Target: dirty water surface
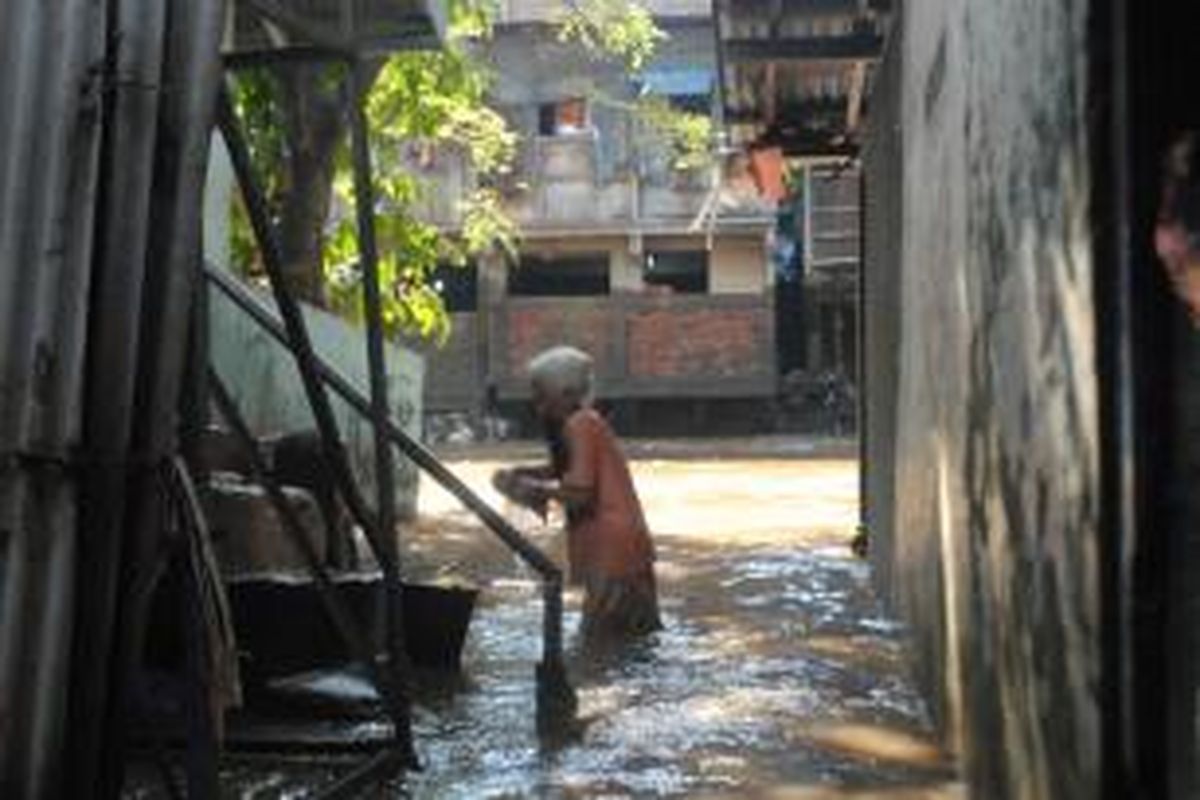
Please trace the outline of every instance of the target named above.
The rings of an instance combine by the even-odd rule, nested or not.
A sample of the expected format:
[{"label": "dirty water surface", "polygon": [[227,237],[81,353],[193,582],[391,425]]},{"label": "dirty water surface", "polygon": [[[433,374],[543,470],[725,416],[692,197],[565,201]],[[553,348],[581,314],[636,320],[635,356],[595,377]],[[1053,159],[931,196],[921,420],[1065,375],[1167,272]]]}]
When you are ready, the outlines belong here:
[{"label": "dirty water surface", "polygon": [[[812,459],[725,459],[634,462],[635,478],[658,544],[657,570],[665,629],[616,657],[586,657],[574,647],[580,597],[567,595],[568,668],[578,692],[580,729],[574,740],[550,742],[538,738],[534,714],[534,666],[541,656],[541,599],[536,579],[436,485],[422,485],[421,518],[402,535],[409,579],[472,584],[482,589],[464,655],[464,676],[454,690],[423,690],[415,700],[415,737],[423,769],[368,795],[450,798],[597,797],[961,798],[952,766],[936,744],[924,706],[910,679],[902,629],[885,614],[870,585],[869,567],[848,546],[857,516],[857,470],[853,461]],[[231,765],[222,781],[237,797],[305,797],[319,773],[257,765]],[[487,484],[492,471],[511,462],[464,460],[452,466],[558,559],[563,557],[563,538],[552,518],[549,525],[503,503]]]}]

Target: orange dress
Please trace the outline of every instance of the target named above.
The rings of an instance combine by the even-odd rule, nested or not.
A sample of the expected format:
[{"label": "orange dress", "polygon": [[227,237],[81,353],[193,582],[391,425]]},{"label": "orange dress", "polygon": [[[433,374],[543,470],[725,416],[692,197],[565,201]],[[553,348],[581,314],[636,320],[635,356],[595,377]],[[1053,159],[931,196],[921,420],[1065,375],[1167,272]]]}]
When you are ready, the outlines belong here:
[{"label": "orange dress", "polygon": [[567,464],[560,481],[564,486],[589,489],[593,500],[588,508],[574,510],[568,517],[568,556],[571,579],[585,587],[584,612],[584,635],[603,631],[616,633],[643,632],[660,628],[653,571],[654,548],[626,459],[610,426],[596,411],[586,408],[575,412],[565,422],[562,433],[567,452]]}]

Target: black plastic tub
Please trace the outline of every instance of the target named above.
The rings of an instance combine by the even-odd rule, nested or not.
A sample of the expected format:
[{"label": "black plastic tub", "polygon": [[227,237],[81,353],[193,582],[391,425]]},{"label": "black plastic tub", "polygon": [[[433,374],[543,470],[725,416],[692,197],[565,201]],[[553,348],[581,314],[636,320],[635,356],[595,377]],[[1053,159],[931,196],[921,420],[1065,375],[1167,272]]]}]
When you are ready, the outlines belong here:
[{"label": "black plastic tub", "polygon": [[[316,586],[309,578],[284,575],[267,575],[234,579],[227,584],[245,682],[262,684],[276,677],[338,666],[350,662],[353,657],[326,611]],[[414,666],[433,670],[455,672],[460,669],[461,655],[478,591],[471,589],[406,583],[403,592],[403,613],[407,655]],[[368,639],[373,639],[381,601],[382,580],[377,576],[350,575],[335,579],[336,590]]]}]

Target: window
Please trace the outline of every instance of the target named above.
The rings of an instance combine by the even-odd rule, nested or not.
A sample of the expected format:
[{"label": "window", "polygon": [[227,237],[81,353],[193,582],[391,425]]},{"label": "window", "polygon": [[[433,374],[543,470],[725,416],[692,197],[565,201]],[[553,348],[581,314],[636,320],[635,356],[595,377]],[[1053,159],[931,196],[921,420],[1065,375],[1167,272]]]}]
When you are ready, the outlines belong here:
[{"label": "window", "polygon": [[569,98],[564,100],[540,104],[538,111],[538,134],[545,136],[551,136],[585,131],[588,127],[587,110],[586,101],[582,98]]},{"label": "window", "polygon": [[672,292],[683,293],[706,293],[708,289],[708,251],[674,251],[646,252],[643,269],[643,281],[648,287],[664,287]]},{"label": "window", "polygon": [[478,268],[473,262],[462,266],[447,264],[440,264],[429,277],[429,285],[441,296],[447,312],[451,313],[466,312],[473,312],[477,310]]},{"label": "window", "polygon": [[510,266],[508,280],[509,294],[519,296],[547,296],[558,297],[608,295],[609,291],[609,258],[607,253],[591,253],[547,256],[523,254],[519,263]]}]

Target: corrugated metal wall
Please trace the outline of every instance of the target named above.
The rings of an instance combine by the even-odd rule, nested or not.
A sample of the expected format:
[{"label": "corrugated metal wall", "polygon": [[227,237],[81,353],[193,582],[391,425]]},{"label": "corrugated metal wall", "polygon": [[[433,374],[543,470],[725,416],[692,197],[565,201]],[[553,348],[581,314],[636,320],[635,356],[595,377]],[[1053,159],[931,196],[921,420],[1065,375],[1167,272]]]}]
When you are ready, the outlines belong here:
[{"label": "corrugated metal wall", "polygon": [[69,452],[80,445],[88,296],[94,252],[92,231],[97,209],[98,156],[102,134],[102,71],[106,25],[106,4],[87,0],[53,3],[36,0],[7,0],[0,8],[0,246],[0,678],[0,795],[10,797],[43,796],[64,721],[76,558],[76,484],[64,466]]},{"label": "corrugated metal wall", "polygon": [[217,76],[223,0],[6,0],[0,7],[0,797],[111,795],[120,775],[119,760],[108,782],[95,783],[121,692],[109,669],[125,645],[118,614],[130,574],[121,568],[122,549],[130,540],[149,537],[144,507],[129,515],[124,503],[155,458],[173,450],[193,270],[199,263],[199,206]]}]

